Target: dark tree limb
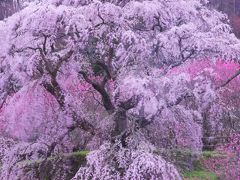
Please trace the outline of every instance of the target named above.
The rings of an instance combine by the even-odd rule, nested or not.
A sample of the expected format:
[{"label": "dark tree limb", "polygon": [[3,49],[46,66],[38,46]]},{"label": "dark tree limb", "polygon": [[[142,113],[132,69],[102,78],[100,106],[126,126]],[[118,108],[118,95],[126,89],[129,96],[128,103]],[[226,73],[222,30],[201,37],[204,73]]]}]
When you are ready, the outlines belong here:
[{"label": "dark tree limb", "polygon": [[105,109],[106,109],[108,113],[112,114],[114,112],[115,108],[111,100],[110,96],[107,91],[106,92],[104,85],[106,84],[104,83],[98,83],[91,80],[88,76],[86,72],[82,71],[80,71],[79,74],[82,75],[82,76],[87,83],[88,83],[101,95],[103,104]]},{"label": "dark tree limb", "polygon": [[126,101],[122,102],[120,102],[119,107],[122,108],[127,111],[128,110],[132,109],[133,108],[138,104],[139,100],[139,96],[134,96],[132,97]]},{"label": "dark tree limb", "polygon": [[240,71],[239,69],[236,73],[227,80],[222,84],[216,88],[217,90],[226,86],[233,80],[240,75]]}]

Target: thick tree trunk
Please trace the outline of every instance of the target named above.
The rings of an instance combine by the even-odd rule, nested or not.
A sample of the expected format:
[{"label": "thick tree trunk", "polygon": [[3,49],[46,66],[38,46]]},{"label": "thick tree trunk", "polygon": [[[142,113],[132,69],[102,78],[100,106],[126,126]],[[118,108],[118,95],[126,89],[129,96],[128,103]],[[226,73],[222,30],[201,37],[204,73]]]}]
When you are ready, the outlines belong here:
[{"label": "thick tree trunk", "polygon": [[113,144],[117,141],[120,141],[122,146],[125,147],[127,146],[126,140],[128,127],[128,123],[126,114],[126,110],[121,108],[117,110],[114,113],[113,122],[114,120],[114,127],[111,133],[111,141]]},{"label": "thick tree trunk", "polygon": [[112,134],[113,136],[117,136],[122,134],[123,133],[127,130],[127,121],[126,110],[122,109],[118,109],[115,113],[114,115],[114,119],[115,125],[114,130]]},{"label": "thick tree trunk", "polygon": [[213,135],[213,129],[209,118],[210,116],[210,112],[209,112],[211,108],[211,106],[207,107],[205,111],[204,110],[202,117],[203,115],[203,140],[202,138],[203,146],[203,151],[213,151],[215,148],[216,143],[216,139]]}]

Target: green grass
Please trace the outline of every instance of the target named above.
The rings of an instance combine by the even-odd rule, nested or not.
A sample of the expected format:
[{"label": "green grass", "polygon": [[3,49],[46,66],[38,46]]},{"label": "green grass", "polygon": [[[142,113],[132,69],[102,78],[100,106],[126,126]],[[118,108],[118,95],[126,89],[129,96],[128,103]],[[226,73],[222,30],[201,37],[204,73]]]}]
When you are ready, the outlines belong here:
[{"label": "green grass", "polygon": [[[216,174],[215,173],[210,171],[204,167],[201,161],[196,161],[195,164],[195,170],[189,171],[184,172],[183,175],[185,180],[217,180],[218,178]],[[215,151],[205,151],[202,153],[202,157],[205,158],[222,157],[222,154],[219,153]]]},{"label": "green grass", "polygon": [[196,179],[207,180],[216,180],[218,179],[215,173],[203,170],[196,170],[194,171],[185,172],[184,174],[184,177],[187,179],[192,179],[192,180]]}]

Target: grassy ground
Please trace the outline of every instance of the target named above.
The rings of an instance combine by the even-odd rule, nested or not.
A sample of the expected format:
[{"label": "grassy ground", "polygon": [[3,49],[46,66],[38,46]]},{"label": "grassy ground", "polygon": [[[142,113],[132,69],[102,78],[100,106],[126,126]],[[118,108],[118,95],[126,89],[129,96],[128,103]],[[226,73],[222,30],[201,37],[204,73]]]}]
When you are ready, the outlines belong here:
[{"label": "grassy ground", "polygon": [[215,174],[212,172],[210,172],[206,170],[194,170],[196,171],[192,171],[184,173],[184,179],[187,180],[217,180],[217,178],[216,174]]},{"label": "grassy ground", "polygon": [[[199,161],[196,166],[196,168],[192,171],[187,171],[183,173],[184,179],[187,180],[217,180],[218,178],[216,174],[215,173],[208,170],[202,165],[200,161]],[[219,157],[225,157],[225,155],[220,153],[221,152],[213,151],[204,151],[202,154],[201,158],[204,159],[209,159]]]},{"label": "grassy ground", "polygon": [[[194,170],[190,171],[184,171],[183,174],[184,180],[217,180],[218,178],[216,174],[208,170],[202,165],[200,160],[196,162],[197,163],[193,166],[195,167]],[[81,162],[85,162],[86,161],[86,157],[89,152],[90,151],[78,151],[76,152],[63,154],[56,156],[54,156],[47,158],[47,161],[49,161],[54,162],[59,160],[57,159],[72,159],[77,161],[75,162],[77,167],[76,170],[81,166]],[[201,154],[201,158],[204,159],[209,159],[217,157],[221,157],[225,155],[215,151],[206,151]],[[36,161],[25,161],[21,162],[21,165],[29,166],[33,165],[37,166],[43,163],[46,159],[40,159]],[[189,156],[189,152],[191,155],[191,152],[186,151],[184,151],[180,153],[182,154],[186,154],[184,155]],[[178,152],[176,155],[178,156]]]}]

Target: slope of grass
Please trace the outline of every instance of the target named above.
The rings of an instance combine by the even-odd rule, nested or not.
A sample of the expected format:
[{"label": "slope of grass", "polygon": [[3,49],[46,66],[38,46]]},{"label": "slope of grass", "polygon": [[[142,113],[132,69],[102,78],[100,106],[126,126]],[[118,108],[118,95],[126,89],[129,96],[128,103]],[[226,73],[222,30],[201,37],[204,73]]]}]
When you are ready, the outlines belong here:
[{"label": "slope of grass", "polygon": [[217,177],[215,173],[207,171],[208,170],[196,170],[192,171],[186,172],[184,174],[184,179],[187,180],[217,180]]},{"label": "slope of grass", "polygon": [[[218,179],[217,175],[213,172],[209,171],[207,168],[202,165],[201,160],[199,160],[195,165],[195,169],[191,171],[185,171],[183,174],[185,180],[216,180]],[[225,155],[219,152],[215,151],[203,151],[200,159],[209,159],[219,157],[225,157]]]}]

